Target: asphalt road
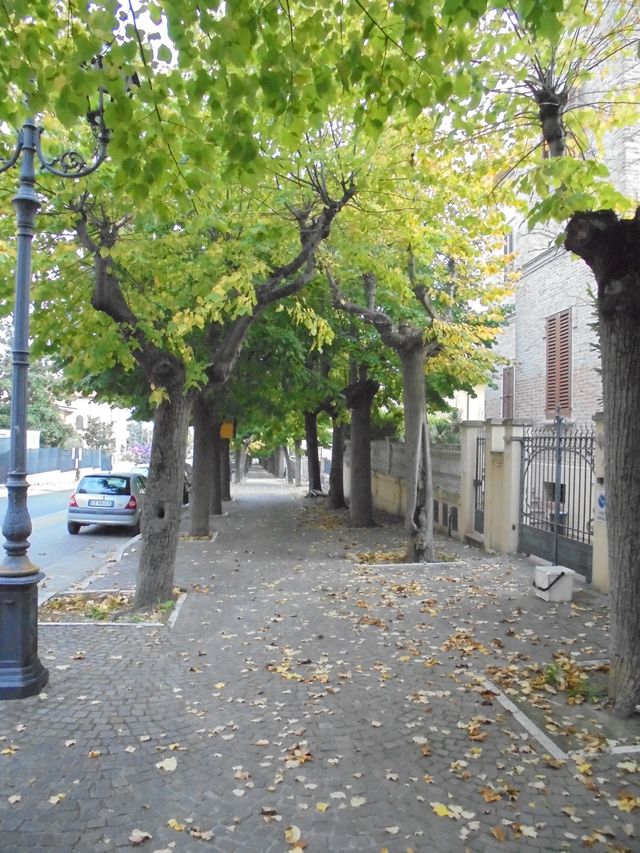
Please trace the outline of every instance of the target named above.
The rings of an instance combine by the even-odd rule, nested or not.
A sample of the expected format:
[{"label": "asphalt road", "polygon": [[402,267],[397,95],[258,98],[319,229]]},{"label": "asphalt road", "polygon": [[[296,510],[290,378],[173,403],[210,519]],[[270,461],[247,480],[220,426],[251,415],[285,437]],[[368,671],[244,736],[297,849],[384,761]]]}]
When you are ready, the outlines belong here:
[{"label": "asphalt road", "polygon": [[[131,537],[131,532],[125,528],[117,528],[95,525],[83,527],[78,535],[73,536],[68,533],[66,527],[66,511],[70,490],[65,489],[28,497],[28,507],[34,529],[30,537],[31,546],[28,553],[31,561],[47,575],[39,586],[39,596],[41,601],[54,593],[69,589],[73,584],[78,583],[108,560],[114,558],[117,553]],[[0,499],[0,518],[4,521],[7,508],[7,499],[3,495]],[[4,555],[0,551],[0,560]]]}]

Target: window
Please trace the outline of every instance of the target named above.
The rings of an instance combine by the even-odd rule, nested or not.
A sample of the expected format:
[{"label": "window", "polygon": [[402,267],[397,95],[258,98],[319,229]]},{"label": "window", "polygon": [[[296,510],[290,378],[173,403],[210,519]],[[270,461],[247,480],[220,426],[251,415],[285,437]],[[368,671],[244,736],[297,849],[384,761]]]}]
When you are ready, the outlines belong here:
[{"label": "window", "polygon": [[560,415],[567,416],[571,414],[571,310],[567,309],[546,319],[546,392],[545,409],[547,416],[554,417],[559,410]]},{"label": "window", "polygon": [[514,367],[510,366],[503,369],[502,378],[502,419],[512,419],[514,415]]}]

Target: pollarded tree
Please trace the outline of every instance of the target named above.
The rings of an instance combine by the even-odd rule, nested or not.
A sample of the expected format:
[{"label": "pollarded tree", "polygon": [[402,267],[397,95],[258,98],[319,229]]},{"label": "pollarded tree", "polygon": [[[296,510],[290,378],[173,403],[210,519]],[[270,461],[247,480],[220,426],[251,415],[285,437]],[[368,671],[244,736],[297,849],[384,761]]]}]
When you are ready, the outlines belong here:
[{"label": "pollarded tree", "polygon": [[[502,266],[502,236],[505,227],[495,201],[489,198],[490,176],[486,169],[490,160],[488,148],[482,162],[474,162],[467,156],[437,145],[431,132],[427,117],[411,122],[411,135],[402,128],[386,133],[369,159],[368,175],[360,202],[333,237],[323,263],[337,307],[375,326],[384,344],[394,351],[400,361],[403,389],[407,502],[405,517],[410,559],[420,561],[434,560],[431,475],[425,389],[425,369],[446,375],[460,386],[486,381],[493,360],[490,347],[497,333],[506,290]],[[355,286],[360,292],[363,275],[375,289],[373,307],[351,298]]]},{"label": "pollarded tree", "polygon": [[[92,306],[113,319],[123,342],[131,345],[131,355],[142,368],[148,380],[152,396],[157,398],[148,492],[142,519],[143,543],[136,593],[136,606],[142,607],[171,595],[178,527],[183,463],[186,447],[186,429],[190,403],[189,384],[185,358],[154,342],[150,329],[151,317],[140,316],[131,308],[123,286],[131,276],[131,268],[124,265],[124,255],[113,255],[120,232],[128,221],[113,222],[94,216],[95,206],[88,207],[85,201],[78,211],[77,227],[80,242],[93,261],[95,278]],[[228,380],[250,326],[270,304],[302,288],[313,276],[315,250],[329,232],[332,221],[355,192],[353,184],[343,186],[343,195],[336,200],[323,195],[318,211],[312,204],[297,212],[296,223],[299,234],[299,247],[286,263],[256,273],[256,259],[251,266],[223,273],[200,301],[173,314],[172,323],[178,329],[185,324],[183,334],[209,322],[213,344],[200,363],[200,382],[219,390]],[[197,519],[197,503],[203,497],[197,487],[198,477],[209,478],[206,466],[194,458],[195,491],[193,514]],[[203,418],[196,421],[196,433],[203,429],[211,434],[211,423]],[[175,348],[185,353],[186,342],[178,331]],[[197,258],[200,274],[211,275],[212,269],[204,270],[204,258]],[[222,287],[228,305],[221,308],[217,296]],[[203,392],[201,399],[204,409],[209,401]],[[166,314],[169,310],[165,304],[160,311]]]}]

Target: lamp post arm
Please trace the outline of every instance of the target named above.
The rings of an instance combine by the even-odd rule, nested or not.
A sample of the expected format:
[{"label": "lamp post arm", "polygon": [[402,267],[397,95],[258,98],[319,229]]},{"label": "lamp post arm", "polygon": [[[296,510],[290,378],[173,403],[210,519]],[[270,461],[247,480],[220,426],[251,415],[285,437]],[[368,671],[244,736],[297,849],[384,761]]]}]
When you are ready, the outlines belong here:
[{"label": "lamp post arm", "polygon": [[23,143],[23,134],[21,130],[16,132],[17,140],[13,154],[7,160],[0,160],[0,174],[12,168],[17,162],[21,152]]},{"label": "lamp post arm", "polygon": [[40,164],[44,170],[58,177],[78,179],[89,175],[98,169],[107,156],[108,137],[98,139],[98,143],[91,162],[87,161],[81,153],[72,149],[67,151],[55,158],[48,160],[42,150],[40,141],[44,128],[37,128],[36,151]]},{"label": "lamp post arm", "polygon": [[81,178],[93,173],[107,157],[107,150],[110,136],[109,131],[104,121],[104,93],[100,89],[98,107],[87,114],[87,120],[91,128],[96,144],[91,161],[78,151],[71,149],[52,159],[48,159],[42,150],[41,143],[41,138],[44,131],[42,127],[37,128],[35,143],[36,154],[41,165],[44,170],[56,176],[64,178]]}]

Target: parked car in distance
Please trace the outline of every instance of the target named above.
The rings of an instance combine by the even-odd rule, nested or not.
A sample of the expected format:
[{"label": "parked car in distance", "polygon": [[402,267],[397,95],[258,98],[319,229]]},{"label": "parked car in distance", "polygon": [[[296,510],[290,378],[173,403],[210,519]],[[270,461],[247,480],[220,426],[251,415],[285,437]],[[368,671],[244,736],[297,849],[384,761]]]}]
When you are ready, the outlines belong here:
[{"label": "parked car in distance", "polygon": [[[185,462],[184,467],[183,493],[182,500],[183,504],[188,504],[192,482],[192,466]],[[149,476],[149,464],[140,464],[132,467],[131,471],[141,473],[145,478]]]},{"label": "parked car in distance", "polygon": [[139,465],[135,465],[131,467],[131,472],[142,474],[147,479],[149,475],[149,464],[140,464]]},{"label": "parked car in distance", "polygon": [[124,472],[92,474],[85,475],[79,482],[75,492],[71,495],[67,511],[67,529],[70,534],[78,534],[82,526],[94,524],[105,525],[118,525],[130,527],[136,535],[140,530],[140,520],[146,487],[146,477],[138,472],[128,471]]}]

